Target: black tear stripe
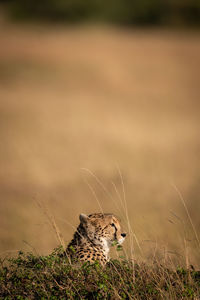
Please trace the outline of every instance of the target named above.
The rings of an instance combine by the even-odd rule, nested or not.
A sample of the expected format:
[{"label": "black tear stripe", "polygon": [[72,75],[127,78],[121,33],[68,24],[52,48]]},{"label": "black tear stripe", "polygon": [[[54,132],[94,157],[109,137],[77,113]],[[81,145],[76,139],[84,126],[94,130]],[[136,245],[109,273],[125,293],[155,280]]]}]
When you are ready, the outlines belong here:
[{"label": "black tear stripe", "polygon": [[[117,229],[114,223],[113,222],[115,230],[114,235],[114,240],[117,240]],[[111,225],[109,224],[105,226],[102,230],[102,232],[108,227]]]},{"label": "black tear stripe", "polygon": [[114,239],[117,240],[117,229],[114,223],[113,222],[115,230],[114,237]]}]

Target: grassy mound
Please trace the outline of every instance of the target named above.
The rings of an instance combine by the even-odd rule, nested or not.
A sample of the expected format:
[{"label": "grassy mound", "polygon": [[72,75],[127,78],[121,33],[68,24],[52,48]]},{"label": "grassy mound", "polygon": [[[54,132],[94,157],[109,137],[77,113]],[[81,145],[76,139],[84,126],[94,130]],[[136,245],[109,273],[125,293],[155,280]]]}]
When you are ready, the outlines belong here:
[{"label": "grassy mound", "polygon": [[72,266],[66,258],[59,255],[61,249],[57,249],[51,255],[45,256],[36,256],[31,253],[27,254],[19,253],[17,258],[1,261],[0,272],[0,299],[97,299],[189,299],[200,299],[200,271],[181,269],[171,270],[157,263],[150,266],[143,264],[135,264],[134,267],[132,262],[125,260],[111,260],[104,269],[96,262],[93,266],[86,263],[81,266],[76,265]]}]

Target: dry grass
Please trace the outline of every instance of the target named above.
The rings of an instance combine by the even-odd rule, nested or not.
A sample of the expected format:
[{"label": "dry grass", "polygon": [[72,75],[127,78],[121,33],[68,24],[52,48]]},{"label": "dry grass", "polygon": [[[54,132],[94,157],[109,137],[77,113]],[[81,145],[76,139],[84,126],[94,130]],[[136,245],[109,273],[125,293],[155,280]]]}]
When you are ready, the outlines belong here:
[{"label": "dry grass", "polygon": [[[199,152],[200,148],[199,131],[199,99],[200,41],[198,33],[149,30],[138,30],[126,31],[108,28],[68,28],[16,27],[6,24],[1,24],[0,33],[0,123],[1,129],[0,168],[0,254],[21,249],[27,250],[30,244],[38,253],[49,253],[58,243],[54,230],[36,203],[41,202],[49,209],[65,241],[69,241],[74,230],[70,224],[77,226],[79,212],[89,213],[100,210],[99,203],[104,211],[116,213],[133,233],[126,244],[128,252],[133,245],[135,258],[152,258],[152,254],[161,260],[177,258],[188,264],[198,265],[200,254],[197,238],[199,234],[199,181],[200,177]],[[196,237],[185,209],[173,185],[177,186],[182,195],[196,231]],[[121,204],[124,192],[127,206]],[[84,169],[89,170],[96,178]]]}]

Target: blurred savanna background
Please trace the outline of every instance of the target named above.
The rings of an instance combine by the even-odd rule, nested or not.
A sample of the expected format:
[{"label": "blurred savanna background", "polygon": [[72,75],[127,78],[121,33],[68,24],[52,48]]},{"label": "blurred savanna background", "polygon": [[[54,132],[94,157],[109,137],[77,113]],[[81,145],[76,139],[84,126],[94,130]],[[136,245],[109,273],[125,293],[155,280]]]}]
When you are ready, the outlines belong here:
[{"label": "blurred savanna background", "polygon": [[25,1],[1,1],[0,6],[0,201],[0,256],[9,255],[21,250],[47,254],[60,244],[59,235],[68,243],[78,223],[78,214],[102,211],[118,214],[129,235],[123,246],[130,257],[132,248],[134,259],[152,260],[156,257],[163,261],[167,258],[190,265],[199,266],[200,256],[200,128],[199,124],[200,94],[200,37],[199,32],[200,18],[200,3],[194,0],[152,1],[88,1],[77,0]]}]

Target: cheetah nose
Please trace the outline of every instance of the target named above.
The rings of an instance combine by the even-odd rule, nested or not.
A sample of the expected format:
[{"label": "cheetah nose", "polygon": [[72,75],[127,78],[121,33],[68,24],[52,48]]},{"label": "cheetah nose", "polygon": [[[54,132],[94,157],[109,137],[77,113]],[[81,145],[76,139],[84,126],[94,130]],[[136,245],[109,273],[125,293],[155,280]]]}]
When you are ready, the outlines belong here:
[{"label": "cheetah nose", "polygon": [[122,233],[121,236],[125,238],[126,237],[126,233]]}]

